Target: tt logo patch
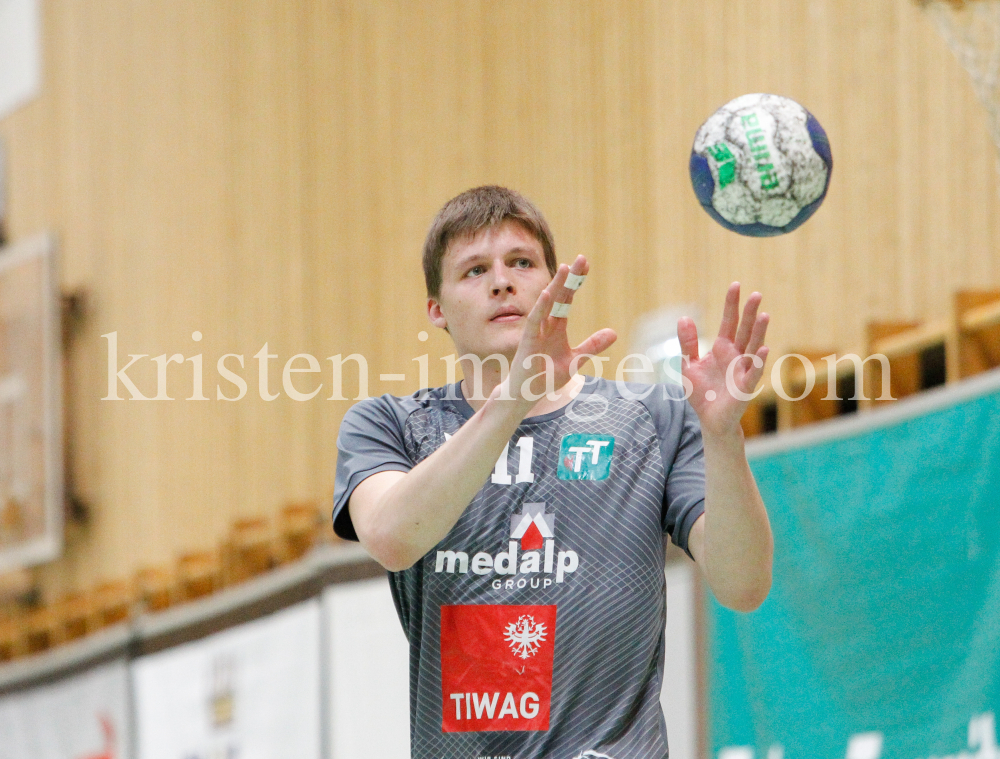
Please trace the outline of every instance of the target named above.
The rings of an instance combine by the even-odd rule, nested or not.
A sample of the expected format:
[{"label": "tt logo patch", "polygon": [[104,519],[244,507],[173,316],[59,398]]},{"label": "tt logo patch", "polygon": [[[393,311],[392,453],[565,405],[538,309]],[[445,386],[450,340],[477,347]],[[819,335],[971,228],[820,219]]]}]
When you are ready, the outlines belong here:
[{"label": "tt logo patch", "polygon": [[562,437],[557,477],[561,480],[602,480],[609,477],[615,440],[612,435],[573,434]]}]

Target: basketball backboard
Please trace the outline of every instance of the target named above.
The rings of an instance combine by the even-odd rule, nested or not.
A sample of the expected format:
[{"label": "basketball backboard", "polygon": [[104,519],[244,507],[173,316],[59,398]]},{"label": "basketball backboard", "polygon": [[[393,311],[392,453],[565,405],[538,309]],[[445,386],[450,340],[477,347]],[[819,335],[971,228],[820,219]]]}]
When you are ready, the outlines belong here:
[{"label": "basketball backboard", "polygon": [[54,244],[50,237],[43,235],[0,249],[0,572],[45,562],[58,556],[62,547],[63,511],[63,468],[61,422],[61,370],[59,328],[59,299]]}]

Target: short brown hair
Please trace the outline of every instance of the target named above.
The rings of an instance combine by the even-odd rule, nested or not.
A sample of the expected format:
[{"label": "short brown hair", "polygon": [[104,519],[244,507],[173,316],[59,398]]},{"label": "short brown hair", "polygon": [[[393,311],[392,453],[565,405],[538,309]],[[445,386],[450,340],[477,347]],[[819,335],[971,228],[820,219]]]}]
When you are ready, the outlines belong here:
[{"label": "short brown hair", "polygon": [[558,266],[555,255],[553,237],[546,221],[538,208],[529,200],[515,191],[503,187],[490,185],[473,188],[464,192],[447,202],[438,213],[432,223],[425,241],[423,252],[423,266],[428,297],[439,298],[442,275],[442,260],[450,244],[454,239],[467,235],[474,235],[482,230],[494,227],[507,220],[513,220],[525,228],[542,246],[547,267],[552,276],[556,273]]}]

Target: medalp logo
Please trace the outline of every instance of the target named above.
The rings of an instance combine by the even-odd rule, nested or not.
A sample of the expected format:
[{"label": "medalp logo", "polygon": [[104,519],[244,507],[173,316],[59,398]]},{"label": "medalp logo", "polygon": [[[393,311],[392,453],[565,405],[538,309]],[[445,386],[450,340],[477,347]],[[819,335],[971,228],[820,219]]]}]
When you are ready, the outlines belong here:
[{"label": "medalp logo", "polygon": [[545,512],[545,503],[523,503],[521,513],[514,513],[510,519],[511,534],[504,551],[494,554],[481,550],[470,557],[469,552],[444,549],[436,551],[434,562],[434,573],[489,575],[510,576],[491,580],[494,590],[546,589],[555,583],[561,583],[580,566],[580,556],[572,549],[556,550],[555,529],[555,514]]},{"label": "medalp logo", "polygon": [[614,437],[609,435],[579,434],[570,434],[562,438],[558,468],[558,479],[563,480],[602,480],[609,477],[614,446]]},{"label": "medalp logo", "polygon": [[511,517],[511,540],[520,540],[522,551],[543,549],[545,539],[554,538],[554,524],[555,518],[553,514],[546,514],[544,510],[545,503],[525,503],[521,514],[516,514]]}]

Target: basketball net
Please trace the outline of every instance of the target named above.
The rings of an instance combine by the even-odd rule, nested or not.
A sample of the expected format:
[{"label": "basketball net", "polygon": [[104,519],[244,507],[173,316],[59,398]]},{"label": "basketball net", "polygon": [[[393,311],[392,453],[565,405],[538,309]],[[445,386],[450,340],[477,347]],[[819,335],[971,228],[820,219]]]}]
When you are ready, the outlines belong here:
[{"label": "basketball net", "polygon": [[995,144],[1000,151],[1000,0],[919,0],[950,48],[971,77],[976,94],[987,110],[989,118],[989,127]]}]

